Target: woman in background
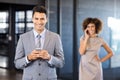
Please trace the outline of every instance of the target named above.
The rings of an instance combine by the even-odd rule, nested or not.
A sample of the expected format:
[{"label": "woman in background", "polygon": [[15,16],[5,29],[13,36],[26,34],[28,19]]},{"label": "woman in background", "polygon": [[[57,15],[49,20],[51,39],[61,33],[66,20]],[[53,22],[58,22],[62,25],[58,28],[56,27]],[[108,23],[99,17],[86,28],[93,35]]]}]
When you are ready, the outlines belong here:
[{"label": "woman in background", "polygon": [[[83,21],[82,29],[83,27],[84,34],[80,39],[80,45],[79,52],[81,56],[80,66],[79,69],[79,80],[103,80],[102,66],[101,63],[107,60],[113,56],[113,53],[109,46],[108,47],[107,43],[103,40],[104,39],[98,36],[99,33],[102,29],[102,24],[101,20],[100,20],[97,18],[89,18],[91,17],[87,18]],[[108,54],[102,58],[100,60],[99,55],[99,53],[100,47],[103,47],[106,51]]]}]

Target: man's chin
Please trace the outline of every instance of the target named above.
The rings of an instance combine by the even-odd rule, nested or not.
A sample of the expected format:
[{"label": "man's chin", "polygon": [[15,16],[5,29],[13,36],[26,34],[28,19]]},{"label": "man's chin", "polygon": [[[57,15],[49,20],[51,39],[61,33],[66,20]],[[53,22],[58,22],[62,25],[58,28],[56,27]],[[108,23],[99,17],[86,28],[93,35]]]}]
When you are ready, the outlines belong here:
[{"label": "man's chin", "polygon": [[44,28],[40,28],[37,30],[42,31],[44,30]]}]

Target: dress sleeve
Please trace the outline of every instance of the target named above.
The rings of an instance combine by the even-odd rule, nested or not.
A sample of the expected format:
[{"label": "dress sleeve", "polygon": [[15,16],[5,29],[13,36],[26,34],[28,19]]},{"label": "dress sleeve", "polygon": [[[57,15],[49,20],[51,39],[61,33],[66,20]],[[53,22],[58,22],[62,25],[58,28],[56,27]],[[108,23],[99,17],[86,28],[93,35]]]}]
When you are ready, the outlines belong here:
[{"label": "dress sleeve", "polygon": [[80,41],[84,40],[84,36],[83,35],[80,37]]},{"label": "dress sleeve", "polygon": [[101,40],[101,45],[102,47],[105,43],[106,45],[106,42],[102,37]]}]

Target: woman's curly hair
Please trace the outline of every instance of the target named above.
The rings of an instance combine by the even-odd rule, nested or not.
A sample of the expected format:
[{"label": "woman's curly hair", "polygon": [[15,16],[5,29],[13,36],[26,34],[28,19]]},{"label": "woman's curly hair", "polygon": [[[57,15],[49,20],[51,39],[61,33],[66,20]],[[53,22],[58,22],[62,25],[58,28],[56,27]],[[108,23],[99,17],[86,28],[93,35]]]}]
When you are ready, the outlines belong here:
[{"label": "woman's curly hair", "polygon": [[95,24],[95,28],[97,35],[102,29],[102,21],[100,19],[96,18],[93,18],[89,17],[85,19],[82,24],[82,29],[85,30],[87,28],[88,24],[92,23]]}]

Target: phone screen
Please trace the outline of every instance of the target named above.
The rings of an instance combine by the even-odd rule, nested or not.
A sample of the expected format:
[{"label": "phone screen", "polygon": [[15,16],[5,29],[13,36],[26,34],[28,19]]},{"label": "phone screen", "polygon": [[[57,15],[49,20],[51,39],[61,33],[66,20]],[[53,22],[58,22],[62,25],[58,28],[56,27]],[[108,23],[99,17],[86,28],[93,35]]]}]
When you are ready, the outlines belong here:
[{"label": "phone screen", "polygon": [[34,50],[40,51],[41,49],[42,48],[37,48]]}]

